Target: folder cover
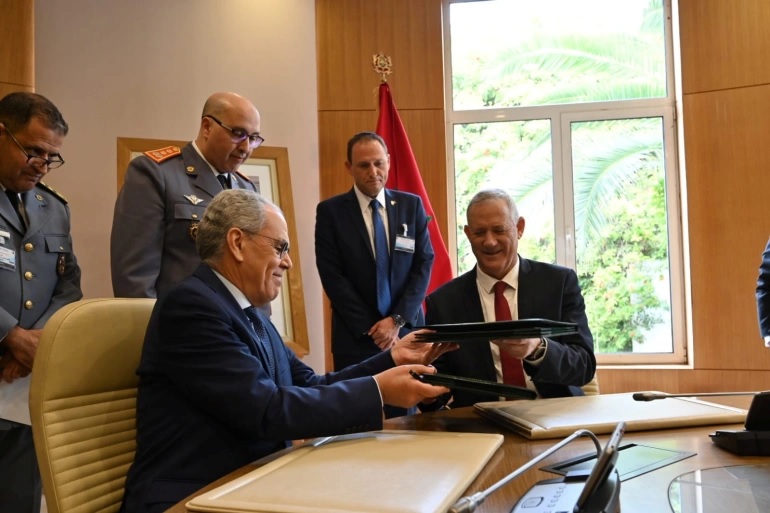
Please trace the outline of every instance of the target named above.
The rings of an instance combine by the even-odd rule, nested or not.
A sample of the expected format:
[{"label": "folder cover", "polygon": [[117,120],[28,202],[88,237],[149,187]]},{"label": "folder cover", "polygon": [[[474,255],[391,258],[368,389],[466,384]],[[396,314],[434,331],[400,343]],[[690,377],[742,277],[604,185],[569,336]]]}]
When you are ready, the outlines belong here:
[{"label": "folder cover", "polygon": [[576,333],[578,332],[577,324],[573,323],[536,318],[519,320],[428,325],[417,328],[436,331],[433,333],[417,333],[414,339],[419,342],[486,342],[497,339],[509,339],[551,337]]},{"label": "folder cover", "polygon": [[660,429],[666,429],[707,425],[744,423],[747,410],[712,403],[691,398],[670,398],[648,402],[635,401],[629,393],[542,399],[531,401],[505,401],[477,403],[473,408],[478,414],[529,439],[564,438],[579,429],[587,429],[598,435],[611,433],[618,422],[625,421],[627,432]]},{"label": "folder cover", "polygon": [[502,443],[503,436],[498,434],[402,431],[379,431],[325,438],[297,448],[275,460],[225,485],[192,499],[186,506],[189,510],[198,512],[235,513],[257,512],[272,513],[444,513],[460,497]]}]

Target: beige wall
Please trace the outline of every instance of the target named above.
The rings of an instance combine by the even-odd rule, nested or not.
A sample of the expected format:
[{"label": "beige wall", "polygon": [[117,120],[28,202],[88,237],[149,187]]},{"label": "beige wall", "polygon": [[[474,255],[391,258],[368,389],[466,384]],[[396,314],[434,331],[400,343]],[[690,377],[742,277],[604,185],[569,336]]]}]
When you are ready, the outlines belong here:
[{"label": "beige wall", "polygon": [[312,353],[304,360],[316,369],[323,369],[323,334],[319,328],[323,323],[320,302],[322,291],[315,267],[313,252],[314,208],[319,199],[315,34],[314,3],[310,0],[110,0],[36,0],[35,5],[36,91],[51,98],[61,109],[71,128],[62,151],[68,164],[45,179],[67,197],[72,208],[74,245],[83,271],[83,287],[86,297],[112,296],[109,269],[109,236],[116,193],[116,137],[140,137],[189,140],[196,136],[200,113],[207,95],[218,90],[232,90],[251,98],[262,114],[262,132],[269,146],[283,146],[289,149],[298,240],[291,243],[299,248]]}]

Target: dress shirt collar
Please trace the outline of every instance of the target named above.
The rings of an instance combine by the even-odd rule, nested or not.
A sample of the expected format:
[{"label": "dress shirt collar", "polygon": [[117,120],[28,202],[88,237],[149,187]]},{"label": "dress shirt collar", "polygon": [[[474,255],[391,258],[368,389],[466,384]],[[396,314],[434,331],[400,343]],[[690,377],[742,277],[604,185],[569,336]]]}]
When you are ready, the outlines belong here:
[{"label": "dress shirt collar", "polygon": [[232,295],[242,309],[252,306],[249,301],[240,289],[239,289],[221,274],[212,268],[212,270]]},{"label": "dress shirt collar", "polygon": [[385,207],[385,188],[381,189],[376,198],[372,198],[362,193],[354,184],[353,188],[355,192],[357,198],[363,214],[368,214],[369,212],[370,204],[373,199],[377,199],[382,206]]},{"label": "dress shirt collar", "polygon": [[513,268],[500,280],[496,279],[485,273],[477,266],[476,269],[476,274],[477,282],[482,290],[490,294],[494,294],[494,285],[499,281],[503,281],[516,291],[518,291],[518,283],[520,264],[521,259],[517,256],[517,261]]}]

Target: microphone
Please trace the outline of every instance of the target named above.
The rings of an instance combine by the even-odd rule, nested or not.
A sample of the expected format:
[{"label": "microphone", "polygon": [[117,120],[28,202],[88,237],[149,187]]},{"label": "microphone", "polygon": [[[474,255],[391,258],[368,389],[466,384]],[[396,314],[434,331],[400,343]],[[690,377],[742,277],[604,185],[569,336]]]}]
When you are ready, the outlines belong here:
[{"label": "microphone", "polygon": [[713,396],[727,396],[756,395],[762,392],[727,392],[705,393],[686,393],[672,394],[661,392],[651,392],[639,392],[632,395],[633,399],[637,401],[647,402],[660,399],[680,397],[690,397]]},{"label": "microphone", "polygon": [[599,440],[591,431],[584,429],[580,429],[557,444],[515,470],[486,489],[469,496],[461,497],[448,511],[448,513],[472,513],[491,494],[518,476],[572,441],[582,436],[589,436],[593,441],[597,450],[597,458],[601,454],[602,450]]}]

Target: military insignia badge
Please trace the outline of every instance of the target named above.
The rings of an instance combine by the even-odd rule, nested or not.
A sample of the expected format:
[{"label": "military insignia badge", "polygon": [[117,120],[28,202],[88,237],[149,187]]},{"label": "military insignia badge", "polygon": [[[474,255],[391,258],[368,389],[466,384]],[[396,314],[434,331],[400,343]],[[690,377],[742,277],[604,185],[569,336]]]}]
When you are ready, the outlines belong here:
[{"label": "military insignia badge", "polygon": [[193,173],[195,170],[194,166],[188,166],[186,169],[187,172],[189,173]]},{"label": "military insignia badge", "polygon": [[64,275],[65,269],[65,255],[64,253],[60,253],[58,257],[57,264],[57,273],[60,277]]},{"label": "military insignia badge", "polygon": [[193,241],[195,241],[197,237],[199,225],[199,221],[195,221],[190,224],[188,232],[190,237]]},{"label": "military insignia badge", "polygon": [[204,201],[205,200],[201,199],[194,195],[184,195],[184,197],[194,205],[198,205],[200,203]]},{"label": "military insignia badge", "polygon": [[181,149],[176,146],[168,146],[160,149],[144,152],[144,156],[145,155],[156,163],[160,163],[171,158],[181,154]]}]

